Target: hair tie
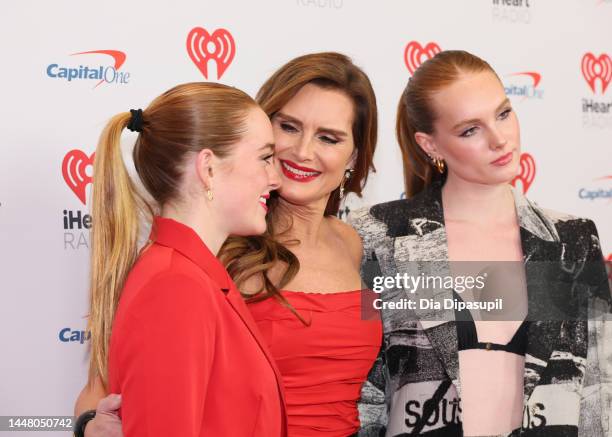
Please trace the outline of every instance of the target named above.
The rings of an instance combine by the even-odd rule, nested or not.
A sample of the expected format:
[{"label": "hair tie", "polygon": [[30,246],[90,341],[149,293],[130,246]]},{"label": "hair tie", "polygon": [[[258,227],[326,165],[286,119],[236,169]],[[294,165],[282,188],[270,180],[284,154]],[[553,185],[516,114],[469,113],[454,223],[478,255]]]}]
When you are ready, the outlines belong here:
[{"label": "hair tie", "polygon": [[143,113],[142,109],[136,109],[138,110],[130,109],[131,117],[131,118],[127,126],[128,129],[133,132],[135,131],[138,132],[142,132],[142,127],[143,123],[142,114]]}]

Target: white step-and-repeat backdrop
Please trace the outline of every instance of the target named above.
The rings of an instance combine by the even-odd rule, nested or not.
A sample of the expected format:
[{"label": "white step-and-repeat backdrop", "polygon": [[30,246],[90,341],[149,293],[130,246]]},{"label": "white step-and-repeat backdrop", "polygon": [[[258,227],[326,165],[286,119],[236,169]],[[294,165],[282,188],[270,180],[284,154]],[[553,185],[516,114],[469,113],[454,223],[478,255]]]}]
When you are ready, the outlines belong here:
[{"label": "white step-and-repeat backdrop", "polygon": [[[94,149],[102,127],[112,114],[148,105],[152,98],[178,83],[205,80],[232,84],[254,95],[261,84],[277,68],[295,56],[317,51],[339,51],[347,54],[369,74],[378,96],[381,132],[374,162],[379,171],[370,178],[363,199],[349,199],[347,208],[400,198],[403,194],[400,153],[394,135],[395,110],[400,94],[412,71],[431,54],[444,49],[466,49],[488,60],[501,76],[521,122],[523,151],[521,172],[514,184],[543,206],[593,219],[597,223],[606,256],[612,255],[612,0],[252,0],[151,2],[110,0],[102,2],[40,1],[3,1],[0,23],[1,72],[0,119],[0,415],[71,415],[75,398],[86,379],[88,336],[85,332],[88,294],[89,204]],[[125,152],[129,155],[135,134],[125,134]]]}]

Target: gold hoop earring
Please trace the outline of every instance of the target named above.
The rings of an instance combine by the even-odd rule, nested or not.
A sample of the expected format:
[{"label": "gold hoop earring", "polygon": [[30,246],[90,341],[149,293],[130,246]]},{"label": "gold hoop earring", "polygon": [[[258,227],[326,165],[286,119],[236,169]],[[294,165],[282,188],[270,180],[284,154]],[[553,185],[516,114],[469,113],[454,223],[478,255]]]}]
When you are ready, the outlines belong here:
[{"label": "gold hoop earring", "polygon": [[354,171],[354,169],[346,169],[341,183],[340,188],[339,197],[341,201],[344,197],[345,188],[344,187],[346,182],[352,175]]},{"label": "gold hoop earring", "polygon": [[207,189],[206,194],[208,200],[211,201],[213,200],[213,195],[212,190],[208,189]]}]

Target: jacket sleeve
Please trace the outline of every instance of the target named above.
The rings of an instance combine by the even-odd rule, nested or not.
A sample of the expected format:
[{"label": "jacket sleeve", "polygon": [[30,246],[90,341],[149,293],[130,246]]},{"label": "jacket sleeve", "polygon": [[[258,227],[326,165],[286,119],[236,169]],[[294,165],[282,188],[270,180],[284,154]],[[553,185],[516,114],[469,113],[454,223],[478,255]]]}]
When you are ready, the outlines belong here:
[{"label": "jacket sleeve", "polygon": [[183,275],[167,273],[156,277],[147,284],[130,307],[125,322],[114,335],[119,335],[117,348],[122,399],[123,432],[126,437],[164,437],[172,435],[187,437],[200,436],[204,409],[208,400],[206,395],[209,384],[215,346],[216,308],[211,291],[200,282]]},{"label": "jacket sleeve", "polygon": [[596,228],[592,222],[588,221],[588,227],[591,238],[590,245],[583,275],[589,286],[588,322],[588,345],[585,381],[581,398],[579,428],[578,436],[583,437],[612,437],[612,298],[610,287]]},{"label": "jacket sleeve", "polygon": [[[369,373],[367,378],[362,387],[360,399],[358,405],[360,424],[359,437],[377,437],[385,435],[388,418],[388,407],[386,401],[386,394],[387,380],[385,376],[387,369],[385,362],[385,343],[384,334],[380,352]],[[378,239],[378,227],[375,221],[370,215],[366,208],[353,212],[348,218],[348,223],[354,227],[362,238],[364,251],[362,259],[361,272],[362,279],[368,288],[374,289],[374,277],[383,275],[374,250],[374,244]]]},{"label": "jacket sleeve", "polygon": [[384,356],[384,341],[380,352],[361,390],[361,396],[358,405],[360,428],[358,434],[359,437],[384,437],[388,421],[388,407],[386,401],[386,366]]}]

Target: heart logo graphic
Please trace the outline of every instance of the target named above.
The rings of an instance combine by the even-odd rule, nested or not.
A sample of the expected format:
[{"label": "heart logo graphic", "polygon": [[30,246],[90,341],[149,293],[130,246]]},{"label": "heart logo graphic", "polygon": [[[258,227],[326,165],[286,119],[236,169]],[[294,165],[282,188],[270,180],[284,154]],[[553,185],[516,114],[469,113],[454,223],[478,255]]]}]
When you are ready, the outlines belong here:
[{"label": "heart logo graphic", "polygon": [[440,47],[437,43],[433,42],[428,43],[424,48],[421,44],[415,41],[411,41],[406,46],[404,53],[404,61],[411,75],[412,75],[421,64],[427,60],[430,59],[438,53],[442,51]]},{"label": "heart logo graphic", "polygon": [[597,58],[591,53],[586,53],[582,59],[581,67],[582,73],[587,83],[594,93],[596,93],[595,83],[596,79],[600,79],[601,83],[602,94],[604,94],[609,84],[612,80],[612,59],[606,54],[602,54]]},{"label": "heart logo graphic", "polygon": [[95,153],[88,157],[85,153],[80,150],[75,149],[67,153],[62,162],[62,174],[65,181],[68,186],[75,194],[84,205],[86,205],[86,189],[88,184],[92,183],[93,177],[86,174],[86,169],[93,164]]},{"label": "heart logo graphic", "polygon": [[536,169],[535,160],[530,154],[526,153],[522,153],[520,159],[520,167],[518,175],[512,180],[511,184],[518,189],[517,184],[520,180],[523,194],[527,193],[535,177]]},{"label": "heart logo graphic", "polygon": [[230,32],[225,29],[217,29],[211,35],[204,28],[196,27],[189,32],[186,43],[187,51],[191,59],[201,72],[206,79],[208,79],[208,61],[212,60],[216,63],[217,71],[217,79],[220,79],[231,63],[235,55],[235,42]]}]

